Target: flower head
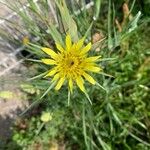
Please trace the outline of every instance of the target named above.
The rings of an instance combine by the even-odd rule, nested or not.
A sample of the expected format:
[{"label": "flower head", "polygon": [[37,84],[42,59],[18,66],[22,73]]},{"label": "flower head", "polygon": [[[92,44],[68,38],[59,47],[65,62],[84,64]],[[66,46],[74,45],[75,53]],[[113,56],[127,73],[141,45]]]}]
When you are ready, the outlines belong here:
[{"label": "flower head", "polygon": [[44,112],[46,113],[43,113],[41,117],[41,121],[46,122],[50,121],[51,119],[52,121],[52,115],[48,112]]},{"label": "flower head", "polygon": [[79,87],[81,91],[85,92],[84,82],[84,78],[92,84],[95,84],[96,82],[93,78],[93,77],[89,75],[89,72],[99,73],[98,72],[102,69],[96,65],[96,61],[101,57],[99,56],[88,57],[88,53],[91,48],[91,43],[87,44],[85,47],[83,46],[84,42],[84,38],[80,39],[77,43],[72,43],[70,35],[67,35],[66,38],[66,46],[64,47],[57,43],[56,44],[56,48],[59,50],[56,52],[49,48],[42,48],[43,51],[51,57],[51,58],[46,59],[42,59],[42,62],[48,65],[50,65],[52,66],[52,70],[51,68],[46,76],[47,77],[53,77],[52,82],[57,82],[55,89],[58,90],[60,89],[65,81],[67,81],[68,85],[69,88],[72,93],[73,89],[73,85],[76,83],[78,87]]},{"label": "flower head", "polygon": [[29,37],[27,36],[26,35],[23,39],[23,43],[24,45],[28,45],[29,43]]}]

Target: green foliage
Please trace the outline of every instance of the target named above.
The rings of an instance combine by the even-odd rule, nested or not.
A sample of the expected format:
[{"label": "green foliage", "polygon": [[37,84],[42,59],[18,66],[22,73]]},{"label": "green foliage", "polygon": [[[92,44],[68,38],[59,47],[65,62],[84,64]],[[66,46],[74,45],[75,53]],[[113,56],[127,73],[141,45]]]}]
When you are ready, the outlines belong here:
[{"label": "green foliage", "polygon": [[32,94],[38,93],[36,94],[40,93],[39,92],[33,85],[29,84],[22,84],[20,85],[22,90],[27,93]]},{"label": "green foliage", "polygon": [[[60,147],[62,142],[66,149],[81,149],[93,150],[97,149],[108,150],[146,150],[150,149],[150,124],[149,120],[150,116],[150,105],[149,101],[150,97],[150,82],[149,73],[150,75],[149,39],[148,35],[150,34],[149,25],[149,20],[145,16],[141,17],[142,10],[138,9],[140,6],[133,1],[129,5],[129,11],[133,10],[132,19],[127,17],[124,24],[120,22],[121,32],[115,23],[115,18],[120,17],[122,12],[118,8],[122,6],[122,1],[116,4],[115,1],[104,2],[94,0],[94,6],[88,10],[85,9],[85,1],[79,2],[71,1],[69,8],[64,1],[56,1],[58,20],[58,28],[54,23],[49,21],[47,12],[49,7],[48,1],[43,1],[45,10],[43,11],[31,0],[29,8],[33,15],[27,16],[26,11],[18,12],[22,18],[25,26],[33,37],[39,37],[38,41],[32,40],[25,48],[33,54],[36,59],[41,59],[44,55],[41,51],[41,46],[48,46],[55,47],[53,42],[57,42],[63,44],[65,34],[69,32],[75,40],[80,36],[86,35],[86,40],[93,40],[94,33],[103,33],[105,38],[99,38],[93,45],[91,53],[103,56],[99,63],[103,68],[103,72],[99,74],[95,75],[100,86],[92,86],[86,82],[88,96],[86,97],[76,88],[73,94],[67,96],[67,88],[64,86],[60,92],[53,90],[54,85],[50,85],[50,81],[42,78],[45,75],[42,73],[50,68],[42,64],[37,60],[32,61],[38,64],[36,70],[37,76],[31,77],[32,85],[26,84],[21,85],[23,91],[29,93],[29,98],[34,101],[24,114],[30,110],[38,111],[38,113],[29,115],[32,117],[27,117],[14,126],[13,141],[25,149],[34,149],[38,143],[42,149],[49,149],[53,142],[58,144]],[[43,111],[52,113],[52,120],[44,124],[40,119]],[[86,99],[90,97],[92,104]],[[49,42],[52,37],[53,43]],[[79,13],[75,12],[79,9]],[[144,4],[148,2],[144,1]],[[68,106],[67,98],[69,102]]]},{"label": "green foliage", "polygon": [[14,94],[13,92],[9,91],[0,91],[0,98],[6,99],[10,99],[13,98]]},{"label": "green foliage", "polygon": [[[12,139],[21,147],[22,147],[25,149],[29,149],[33,146],[34,148],[34,144],[37,143],[41,143],[41,145],[45,145],[48,148],[47,146],[51,147],[49,142],[54,140],[56,138],[62,138],[61,135],[62,137],[64,133],[67,128],[67,125],[68,123],[66,119],[68,119],[61,116],[64,115],[65,117],[66,113],[65,114],[64,110],[55,110],[57,111],[53,111],[52,119],[48,122],[43,123],[40,117],[42,114],[34,116],[33,116],[30,118],[28,118],[20,120],[17,121],[15,127],[14,125],[13,133],[14,131]],[[43,113],[45,113],[44,111]]]}]

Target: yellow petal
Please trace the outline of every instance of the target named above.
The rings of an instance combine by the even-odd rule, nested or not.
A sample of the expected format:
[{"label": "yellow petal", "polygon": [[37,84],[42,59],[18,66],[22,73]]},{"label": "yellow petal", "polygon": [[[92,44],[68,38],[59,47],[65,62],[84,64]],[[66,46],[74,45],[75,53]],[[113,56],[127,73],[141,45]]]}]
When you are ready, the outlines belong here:
[{"label": "yellow petal", "polygon": [[76,49],[78,50],[82,48],[85,38],[83,36],[83,38],[79,40],[76,44]]},{"label": "yellow petal", "polygon": [[57,59],[58,55],[58,54],[55,53],[52,49],[48,48],[44,48],[46,47],[42,48],[42,49],[46,54],[50,55],[53,59]]},{"label": "yellow petal", "polygon": [[56,68],[52,68],[54,69],[50,70],[48,74],[43,77],[53,76],[57,71],[57,69]]},{"label": "yellow petal", "polygon": [[73,90],[73,82],[71,78],[69,80],[69,86],[71,93]]},{"label": "yellow petal", "polygon": [[94,57],[89,57],[84,60],[87,62],[93,62],[98,60],[101,56],[92,56]]},{"label": "yellow petal", "polygon": [[95,66],[88,66],[84,69],[86,70],[97,73],[97,72],[101,72],[99,71],[103,69],[100,68]]},{"label": "yellow petal", "polygon": [[81,91],[85,92],[85,89],[83,84],[84,82],[82,78],[83,77],[77,77],[76,80],[76,82]]},{"label": "yellow petal", "polygon": [[90,75],[84,72],[83,74],[84,78],[92,84],[95,84],[96,82]]},{"label": "yellow petal", "polygon": [[64,52],[64,49],[60,44],[56,43],[56,47],[60,52]]},{"label": "yellow petal", "polygon": [[91,48],[91,42],[83,48],[80,53],[82,55],[87,53]]},{"label": "yellow petal", "polygon": [[58,80],[60,76],[58,72],[57,74],[55,74],[52,80],[52,82]]},{"label": "yellow petal", "polygon": [[71,40],[71,36],[68,34],[66,37],[66,49],[69,51],[71,48],[72,44]]},{"label": "yellow petal", "polygon": [[76,47],[76,43],[75,43],[73,44],[72,45],[70,51],[75,52],[77,52]]},{"label": "yellow petal", "polygon": [[60,79],[57,84],[55,88],[57,90],[59,90],[63,84],[65,80],[65,77],[64,77],[60,78]]},{"label": "yellow petal", "polygon": [[53,65],[56,64],[56,61],[52,59],[42,59],[42,62],[49,65]]}]

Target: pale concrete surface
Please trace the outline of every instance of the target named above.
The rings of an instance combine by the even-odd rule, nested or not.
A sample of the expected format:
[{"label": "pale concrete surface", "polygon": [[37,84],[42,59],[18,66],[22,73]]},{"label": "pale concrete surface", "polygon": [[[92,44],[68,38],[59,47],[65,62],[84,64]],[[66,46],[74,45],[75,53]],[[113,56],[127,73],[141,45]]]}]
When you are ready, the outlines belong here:
[{"label": "pale concrete surface", "polygon": [[[25,80],[22,75],[26,69],[22,64],[17,64],[12,70],[7,72],[2,76],[0,76],[0,92],[5,91],[9,91],[13,93],[13,97],[6,99],[4,99],[0,97],[0,142],[9,138],[11,134],[11,127],[13,123],[20,113],[27,107],[28,103],[28,102],[24,100],[23,95],[19,87],[19,82]],[[6,69],[11,66],[13,66],[19,61],[15,55],[10,55],[13,50],[9,47],[2,43],[1,42],[0,44],[0,74]],[[10,10],[5,6],[0,3],[0,17],[2,17],[4,18],[12,13],[12,11]],[[11,3],[15,2],[15,0],[7,0]],[[1,0],[0,0],[1,3],[3,1]],[[4,45],[2,47],[1,43],[2,44]]]},{"label": "pale concrete surface", "polygon": [[[6,5],[3,4],[8,4],[13,6],[17,1],[15,0],[0,0],[0,16],[4,16],[3,17],[7,16],[12,13],[12,9],[11,11]],[[20,4],[26,4],[27,2],[27,0],[19,0],[20,2]]]},{"label": "pale concrete surface", "polygon": [[25,99],[24,95],[21,91],[19,87],[20,87],[20,81],[23,80],[21,76],[19,74],[15,73],[15,74],[11,72],[11,74],[7,74],[6,76],[0,77],[0,92],[5,91],[7,91],[12,92],[13,96],[10,97],[5,99],[1,97],[0,100],[0,140],[5,140],[11,136],[11,127],[13,123],[20,113],[25,110],[28,105],[28,103]]}]

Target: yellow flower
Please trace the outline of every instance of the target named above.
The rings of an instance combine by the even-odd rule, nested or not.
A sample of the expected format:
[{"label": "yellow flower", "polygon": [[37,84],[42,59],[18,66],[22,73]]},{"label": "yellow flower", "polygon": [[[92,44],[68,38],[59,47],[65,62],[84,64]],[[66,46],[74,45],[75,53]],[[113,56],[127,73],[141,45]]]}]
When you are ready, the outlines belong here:
[{"label": "yellow flower", "polygon": [[28,36],[25,36],[23,39],[23,43],[24,45],[28,45],[29,44],[29,40]]},{"label": "yellow flower", "polygon": [[51,119],[52,121],[52,117],[51,114],[47,112],[48,113],[44,112],[46,113],[43,113],[41,117],[41,121],[46,122],[50,121]]},{"label": "yellow flower", "polygon": [[85,79],[94,85],[96,82],[93,78],[93,77],[89,75],[89,72],[92,72],[97,73],[101,71],[101,68],[96,65],[96,61],[101,57],[99,56],[88,57],[88,52],[90,51],[91,47],[91,43],[87,44],[85,47],[83,46],[84,42],[84,38],[80,39],[77,43],[72,43],[70,35],[67,35],[66,38],[66,46],[64,47],[63,48],[60,44],[56,43],[56,48],[58,49],[57,53],[52,50],[53,49],[43,47],[42,50],[52,58],[42,59],[42,62],[48,65],[51,65],[52,67],[48,72],[48,74],[44,77],[53,77],[52,82],[57,82],[55,89],[58,90],[61,88],[65,81],[68,83],[69,90],[72,92],[73,90],[73,85],[76,83],[78,87],[79,87],[81,91],[85,92],[84,82],[84,78]]}]

